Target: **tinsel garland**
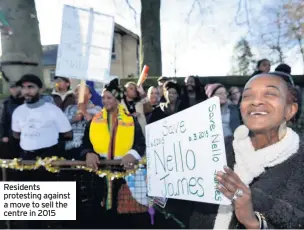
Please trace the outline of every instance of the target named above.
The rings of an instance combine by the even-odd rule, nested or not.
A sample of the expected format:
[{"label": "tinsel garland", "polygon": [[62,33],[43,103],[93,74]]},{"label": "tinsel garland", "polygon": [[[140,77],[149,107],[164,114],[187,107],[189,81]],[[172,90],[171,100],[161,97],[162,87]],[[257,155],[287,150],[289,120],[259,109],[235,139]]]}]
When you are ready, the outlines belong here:
[{"label": "tinsel garland", "polygon": [[[52,162],[57,161],[61,161],[65,160],[64,158],[60,158],[55,156],[48,158],[41,159],[43,158],[37,158],[36,162],[34,164],[28,165],[22,164],[22,159],[18,159],[16,158],[12,160],[4,160],[0,159],[0,168],[5,168],[17,170],[21,171],[28,170],[36,170],[41,167],[45,167],[46,171],[53,173],[57,173],[61,171],[59,166],[54,166],[53,167]],[[90,172],[94,173],[100,177],[106,177],[111,180],[122,178],[126,176],[134,174],[136,170],[146,165],[146,160],[144,157],[138,164],[134,166],[134,169],[130,170],[125,171],[127,172],[117,172],[109,170],[94,170],[91,168],[84,166],[71,166],[71,168],[76,168],[84,170],[88,172]]]},{"label": "tinsel garland", "polygon": [[[16,158],[12,160],[6,160],[0,159],[0,168],[5,168],[17,170],[21,171],[28,170],[36,170],[40,168],[40,167],[44,167],[47,172],[56,173],[60,172],[60,167],[51,165],[55,161],[62,161],[66,159],[54,156],[53,157],[47,158],[41,159],[43,158],[37,158],[36,162],[30,165],[22,164],[22,159],[18,159]],[[100,177],[106,177],[111,180],[122,178],[134,174],[136,170],[146,165],[146,158],[143,158],[138,164],[134,166],[134,169],[123,172],[115,172],[108,170],[94,170],[88,167],[84,166],[71,166],[71,168],[76,168],[81,169],[85,171],[94,173]],[[164,209],[160,209],[157,205],[153,205],[156,210],[164,215],[166,219],[171,219],[180,225],[181,228],[185,228],[185,225],[180,221],[173,215],[171,213],[167,213]]]}]

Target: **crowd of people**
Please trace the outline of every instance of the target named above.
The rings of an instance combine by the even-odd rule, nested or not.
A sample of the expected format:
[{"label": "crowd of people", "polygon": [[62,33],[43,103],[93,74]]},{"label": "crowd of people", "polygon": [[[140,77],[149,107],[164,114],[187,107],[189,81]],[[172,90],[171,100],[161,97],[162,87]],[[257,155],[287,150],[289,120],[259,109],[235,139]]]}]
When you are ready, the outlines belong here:
[{"label": "crowd of people", "polygon": [[[256,229],[279,228],[300,228],[304,226],[304,204],[301,198],[304,188],[300,180],[304,174],[302,148],[299,135],[287,125],[299,116],[301,104],[301,98],[290,74],[291,68],[285,64],[279,65],[274,72],[270,72],[270,63],[266,58],[258,62],[257,69],[243,89],[235,86],[228,89],[219,82],[202,86],[197,76],[187,76],[182,85],[163,76],[157,80],[158,86],[150,86],[146,93],[142,85],[138,86],[132,81],[121,87],[116,78],[104,86],[101,96],[96,92],[93,84],[89,83],[85,86],[84,101],[78,104],[80,95],[80,84],[72,91],[69,78],[57,76],[55,88],[50,96],[41,94],[43,85],[39,77],[31,74],[24,75],[19,81],[10,85],[10,97],[5,101],[2,116],[2,143],[1,158],[20,158],[31,160],[57,155],[63,158],[85,160],[87,166],[93,169],[98,169],[102,159],[113,160],[121,160],[122,170],[132,169],[145,154],[145,126],[195,105],[209,98],[216,96],[220,99],[223,129],[226,144],[227,166],[217,174],[218,190],[232,201],[232,206],[225,206],[171,199],[168,200],[165,210],[175,216],[187,228],[245,228]],[[150,228],[147,205],[140,203],[130,190],[128,182],[123,179],[109,181],[105,178],[98,178],[102,191],[96,199],[97,207],[95,218],[98,228]],[[155,226],[162,228],[178,228],[178,225],[158,216],[160,224]],[[26,174],[27,177],[32,176],[37,180],[45,180],[37,174]],[[127,196],[128,204],[124,204]],[[82,215],[78,210],[78,218]]]}]

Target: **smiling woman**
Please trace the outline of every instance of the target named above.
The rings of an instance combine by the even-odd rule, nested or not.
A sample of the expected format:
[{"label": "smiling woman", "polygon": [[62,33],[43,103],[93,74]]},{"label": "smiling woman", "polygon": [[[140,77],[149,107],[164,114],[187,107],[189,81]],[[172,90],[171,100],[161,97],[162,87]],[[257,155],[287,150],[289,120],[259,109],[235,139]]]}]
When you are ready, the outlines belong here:
[{"label": "smiling woman", "polygon": [[[296,197],[292,196],[290,192],[291,186],[300,183],[301,178],[296,177],[303,171],[294,173],[289,169],[290,164],[294,164],[295,169],[298,163],[303,161],[303,157],[301,157],[299,147],[299,136],[293,131],[287,127],[286,122],[290,121],[296,115],[298,108],[296,93],[293,81],[290,76],[280,72],[273,72],[275,73],[262,74],[255,76],[246,84],[241,104],[241,112],[245,126],[239,127],[235,134],[235,138],[233,146],[236,162],[234,166],[234,172],[228,168],[223,172],[218,172],[218,179],[220,183],[219,189],[226,196],[233,201],[237,223],[248,228],[260,228],[267,223],[275,228],[283,228],[298,227],[302,225],[301,218],[293,221],[284,222],[282,215],[286,217],[291,214],[285,205],[293,206],[297,203]],[[215,227],[227,227],[232,218],[232,212],[226,210],[225,215],[216,217]],[[280,222],[271,213],[276,213],[279,209],[283,213],[277,218],[282,218]],[[289,183],[288,191],[284,191],[285,183]],[[284,202],[278,200],[281,195],[285,196]],[[278,205],[278,207],[270,206],[270,203]],[[262,216],[266,215],[266,220],[262,221]],[[218,211],[223,211],[224,207],[220,207]],[[281,178],[273,181],[274,177]],[[283,176],[279,170],[285,172]],[[288,171],[289,177],[285,177]],[[296,186],[292,192],[296,192]],[[270,198],[267,194],[272,194]],[[267,182],[272,184],[271,187]],[[303,210],[304,206],[300,208]]]},{"label": "smiling woman", "polygon": [[236,129],[233,140],[226,139],[226,148],[228,167],[224,168],[222,172],[217,172],[216,177],[218,183],[217,188],[221,193],[232,201],[231,207],[197,203],[192,204],[192,214],[190,218],[190,228],[211,228],[222,229],[239,228],[256,229],[279,228],[302,228],[304,224],[304,205],[303,196],[304,187],[302,180],[304,173],[303,165],[304,161],[304,147],[300,145],[299,135],[286,125],[293,120],[298,110],[299,99],[291,76],[280,72],[258,74],[247,82],[241,102],[241,114],[243,118],[244,124]]},{"label": "smiling woman", "polygon": [[[286,77],[284,73],[274,72],[276,73],[258,75],[250,80],[246,85],[243,95],[242,101],[240,106],[243,120],[247,127],[253,132],[267,131],[272,136],[284,136],[283,129],[278,129],[278,127],[286,129],[282,126],[286,126],[286,122],[292,119],[295,115],[297,113],[298,107],[296,95],[296,90],[293,86],[293,82],[289,80],[287,75]],[[276,139],[271,141],[277,141]]]}]

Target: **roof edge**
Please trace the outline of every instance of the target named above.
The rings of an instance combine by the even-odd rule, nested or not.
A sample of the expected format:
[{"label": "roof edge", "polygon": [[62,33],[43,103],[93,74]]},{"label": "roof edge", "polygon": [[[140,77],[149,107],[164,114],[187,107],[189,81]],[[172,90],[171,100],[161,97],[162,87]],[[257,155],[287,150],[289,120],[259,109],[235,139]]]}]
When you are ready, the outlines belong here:
[{"label": "roof edge", "polygon": [[115,29],[117,29],[131,36],[137,40],[139,41],[139,35],[138,35],[135,33],[126,28],[119,24],[115,22]]}]

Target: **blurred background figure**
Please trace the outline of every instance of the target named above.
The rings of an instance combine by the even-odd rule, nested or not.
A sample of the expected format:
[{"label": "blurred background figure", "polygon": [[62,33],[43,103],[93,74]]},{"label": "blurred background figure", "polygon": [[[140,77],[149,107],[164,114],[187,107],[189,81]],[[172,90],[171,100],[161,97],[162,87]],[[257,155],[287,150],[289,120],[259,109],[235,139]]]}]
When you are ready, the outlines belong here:
[{"label": "blurred background figure", "polygon": [[70,81],[68,78],[56,76],[55,79],[56,83],[52,93],[53,98],[56,105],[64,111],[69,105],[71,105],[75,104],[74,92],[70,89]]},{"label": "blurred background figure", "polygon": [[164,96],[164,89],[163,87],[166,81],[167,83],[168,79],[168,78],[164,76],[162,76],[158,78],[158,81],[157,79],[160,95],[160,101],[161,103],[166,102],[166,100]]},{"label": "blurred background figure", "polygon": [[144,109],[145,99],[141,99],[144,95],[144,91],[142,88],[142,86],[138,87],[135,82],[129,82],[125,84],[125,88],[124,95],[121,101],[121,103],[129,114],[131,114],[135,117],[136,117],[142,129],[143,133],[145,133],[146,118],[145,116]]},{"label": "blurred background figure", "polygon": [[155,86],[151,86],[148,90],[147,92],[147,96],[148,102],[144,104],[144,111],[146,118],[147,122],[148,121],[151,115],[153,110],[159,105],[160,97],[159,88]]},{"label": "blurred background figure", "polygon": [[189,76],[185,78],[184,85],[183,95],[181,98],[182,101],[186,108],[188,108],[205,100],[206,98],[205,93],[202,92],[201,84],[198,77],[193,76]]},{"label": "blurred background figure", "polygon": [[276,67],[275,71],[283,72],[289,74],[291,74],[291,67],[289,65],[285,64],[280,64]]},{"label": "blurred background figure", "polygon": [[2,143],[1,154],[0,158],[4,158],[5,160],[5,156],[8,158],[12,158],[19,157],[19,155],[21,151],[21,149],[19,145],[19,140],[16,140],[12,135],[12,131],[11,127],[12,121],[12,115],[14,111],[16,108],[24,103],[24,99],[21,94],[21,87],[16,84],[16,82],[12,82],[11,81],[9,90],[10,94],[9,98],[6,99],[3,104],[3,107],[1,119]]},{"label": "blurred background figure", "polygon": [[92,96],[90,100],[91,100],[91,101],[94,105],[99,106],[102,108],[103,106],[102,102],[102,98],[100,94],[96,91],[95,87],[95,83],[92,81],[86,81],[86,84],[90,87]]},{"label": "blurred background figure", "polygon": [[241,96],[241,92],[239,88],[234,86],[230,88],[229,91],[229,99],[232,104],[237,105],[239,104]]},{"label": "blurred background figure", "polygon": [[271,65],[269,60],[267,59],[262,59],[258,61],[257,64],[257,70],[263,72],[261,73],[266,73],[270,72]]},{"label": "blurred background figure", "polygon": [[160,105],[154,109],[150,117],[148,122],[149,124],[162,119],[185,109],[185,107],[180,99],[181,93],[180,87],[176,82],[172,81],[168,81],[163,85],[164,91],[164,96],[166,100],[166,102],[164,103],[160,103]]},{"label": "blurred background figure", "polygon": [[222,84],[216,83],[214,84],[210,84],[205,86],[205,88],[206,94],[208,98],[215,96],[219,97],[220,101],[222,118],[222,122],[224,135],[225,137],[232,136],[236,128],[240,125],[241,125],[241,120],[239,110],[237,106],[233,104],[229,104],[228,98],[228,94],[226,89]]},{"label": "blurred background figure", "polygon": [[[72,105],[68,106],[65,111],[65,114],[70,122],[72,127],[73,139],[65,143],[66,158],[71,159],[71,158],[78,159],[80,156],[82,141],[84,134],[85,128],[89,121],[91,121],[94,115],[101,111],[102,108],[91,103],[90,101],[92,97],[92,90],[87,84],[86,87],[84,97],[84,103]],[[74,91],[76,101],[78,102],[80,85],[78,85]]]}]

